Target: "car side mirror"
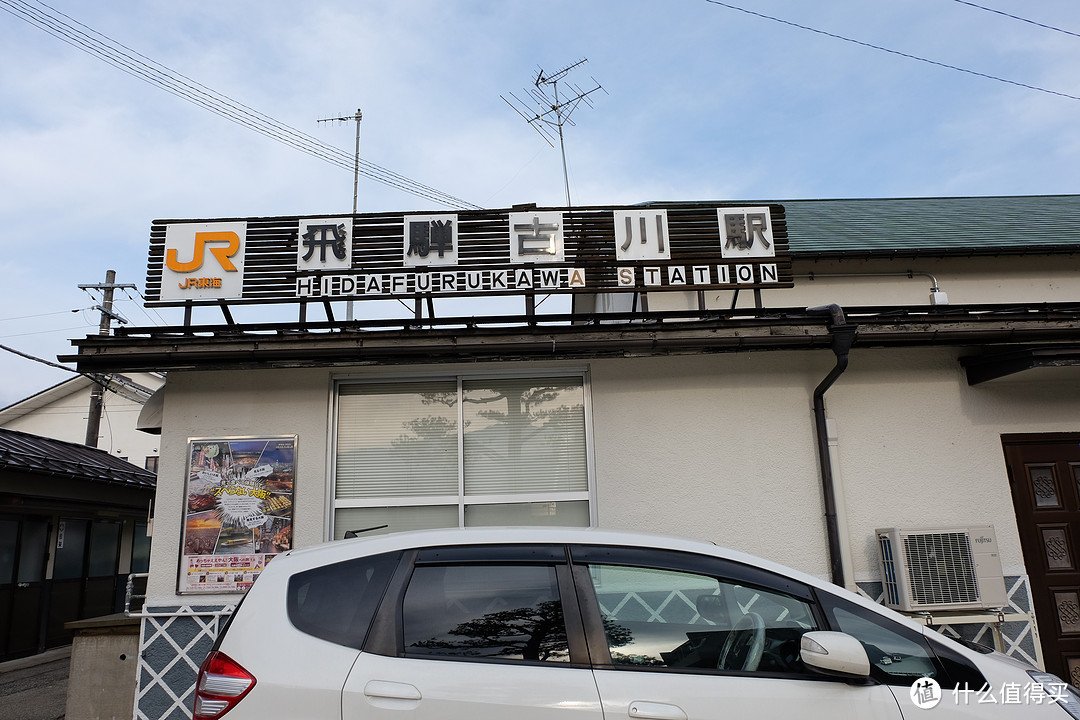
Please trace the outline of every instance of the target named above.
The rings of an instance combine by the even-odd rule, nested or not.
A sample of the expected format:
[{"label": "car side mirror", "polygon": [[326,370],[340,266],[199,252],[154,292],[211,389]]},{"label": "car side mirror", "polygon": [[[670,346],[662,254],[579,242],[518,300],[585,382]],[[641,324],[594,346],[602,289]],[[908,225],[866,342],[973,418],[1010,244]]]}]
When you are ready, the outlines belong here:
[{"label": "car side mirror", "polygon": [[870,672],[870,663],[865,649],[861,642],[852,636],[842,632],[822,631],[810,631],[803,635],[801,641],[800,657],[806,666],[817,672],[836,677],[855,679],[868,677]]}]

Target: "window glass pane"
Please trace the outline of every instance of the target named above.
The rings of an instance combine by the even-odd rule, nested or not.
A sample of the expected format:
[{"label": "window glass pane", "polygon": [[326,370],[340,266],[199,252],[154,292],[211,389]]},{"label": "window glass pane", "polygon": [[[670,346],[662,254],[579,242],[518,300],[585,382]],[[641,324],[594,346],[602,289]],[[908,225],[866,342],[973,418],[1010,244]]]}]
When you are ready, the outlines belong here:
[{"label": "window glass pane", "polygon": [[91,536],[91,548],[89,562],[89,577],[100,577],[117,574],[117,568],[121,525],[116,522],[96,521],[92,523]]},{"label": "window glass pane", "polygon": [[613,664],[626,666],[688,668],[790,673],[804,670],[799,655],[802,633],[817,628],[810,607],[803,601],[771,591],[738,585],[703,575],[645,568],[593,565],[590,571],[602,615]]},{"label": "window glass pane", "polygon": [[410,530],[417,530],[458,527],[458,508],[455,504],[443,506],[412,506],[365,508],[340,508],[335,513],[334,539],[343,539],[347,530],[359,531],[384,525],[388,527],[370,530],[361,534],[366,536]]},{"label": "window glass pane", "polygon": [[404,643],[406,654],[502,660],[564,662],[569,660],[567,636],[554,568],[538,565],[522,566],[422,566],[416,568],[406,593],[403,606]]},{"label": "window glass pane", "polygon": [[583,492],[588,490],[585,436],[584,393],[582,379],[578,377],[552,378],[498,379],[463,381],[463,403],[465,496],[512,493]]},{"label": "window glass pane", "polygon": [[53,574],[53,579],[58,580],[84,577],[86,540],[89,522],[85,520],[64,519],[60,522],[59,533],[55,555]]},{"label": "window glass pane", "polygon": [[46,559],[49,542],[48,535],[49,528],[46,520],[29,520],[23,522],[18,574],[18,582],[36,582],[44,579]]},{"label": "window glass pane", "polygon": [[131,573],[146,573],[149,569],[149,563],[151,539],[147,534],[148,530],[148,524],[144,522],[139,522],[134,525],[132,550],[131,567]]},{"label": "window glass pane", "polygon": [[587,501],[564,501],[558,502],[515,503],[507,504],[465,505],[465,527],[496,526],[541,526],[586,527],[590,525],[589,507]]},{"label": "window glass pane", "polygon": [[937,670],[925,641],[911,637],[900,627],[891,627],[883,620],[875,620],[860,612],[837,608],[832,613],[839,630],[855,637],[863,644],[876,675],[889,684],[910,685],[916,678],[934,676]]},{"label": "window glass pane", "polygon": [[294,575],[289,581],[287,596],[288,616],[293,625],[303,632],[339,644],[360,649],[386,586],[397,564],[398,552],[382,555],[360,558],[317,568]]},{"label": "window glass pane", "polygon": [[457,381],[444,382],[342,385],[339,392],[336,476],[336,498],[341,499],[404,496],[458,495]]}]

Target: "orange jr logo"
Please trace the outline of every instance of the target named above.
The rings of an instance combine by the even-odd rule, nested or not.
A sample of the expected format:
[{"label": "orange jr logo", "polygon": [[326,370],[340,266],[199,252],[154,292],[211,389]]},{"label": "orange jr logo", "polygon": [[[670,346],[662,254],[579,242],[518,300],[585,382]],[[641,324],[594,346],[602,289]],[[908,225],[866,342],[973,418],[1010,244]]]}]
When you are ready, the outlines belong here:
[{"label": "orange jr logo", "polygon": [[226,272],[238,272],[230,258],[236,254],[240,247],[240,238],[236,232],[228,231],[195,232],[194,255],[190,262],[181,262],[178,258],[178,253],[176,249],[168,249],[166,253],[166,266],[173,271],[183,273],[195,271],[202,267],[204,260],[204,254],[208,244],[215,244],[208,249]]}]

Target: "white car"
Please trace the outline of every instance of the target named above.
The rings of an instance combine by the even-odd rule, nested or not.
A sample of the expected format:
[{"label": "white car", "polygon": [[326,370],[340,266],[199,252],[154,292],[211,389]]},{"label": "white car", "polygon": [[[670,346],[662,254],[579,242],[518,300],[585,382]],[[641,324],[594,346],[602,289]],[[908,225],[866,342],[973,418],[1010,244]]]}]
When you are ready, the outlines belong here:
[{"label": "white car", "polygon": [[286,553],[274,559],[246,595],[200,670],[194,705],[195,719],[324,719],[613,720],[627,717],[660,720],[835,718],[1080,718],[1080,697],[1059,679],[1000,654],[959,644],[886,608],[814,577],[744,554],[701,543],[622,532],[553,528],[503,528],[424,531],[342,541]]}]

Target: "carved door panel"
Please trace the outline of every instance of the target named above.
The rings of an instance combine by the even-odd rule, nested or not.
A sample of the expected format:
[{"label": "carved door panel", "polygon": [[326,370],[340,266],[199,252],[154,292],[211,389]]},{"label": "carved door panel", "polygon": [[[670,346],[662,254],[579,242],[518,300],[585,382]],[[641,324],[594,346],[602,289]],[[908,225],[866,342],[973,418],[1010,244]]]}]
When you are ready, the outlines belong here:
[{"label": "carved door panel", "polygon": [[1025,563],[1028,572],[1045,664],[1048,669],[1080,688],[1080,541],[1080,434],[1004,436],[1003,443]]}]

